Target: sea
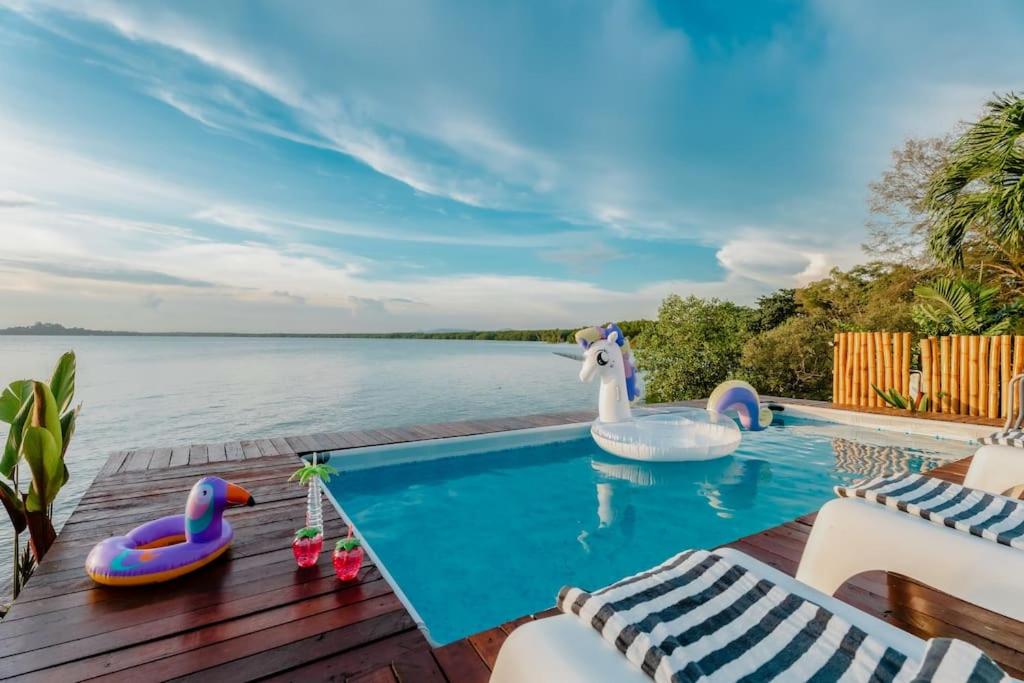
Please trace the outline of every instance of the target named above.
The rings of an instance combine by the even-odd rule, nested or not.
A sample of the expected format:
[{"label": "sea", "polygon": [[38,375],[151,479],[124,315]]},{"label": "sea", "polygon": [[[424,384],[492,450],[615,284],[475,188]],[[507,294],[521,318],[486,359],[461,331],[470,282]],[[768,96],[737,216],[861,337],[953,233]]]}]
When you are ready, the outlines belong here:
[{"label": "sea", "polygon": [[[71,477],[54,504],[57,529],[70,515],[111,452],[128,448],[158,447],[506,416],[596,407],[597,387],[582,385],[578,378],[579,363],[555,354],[575,351],[573,346],[520,342],[400,339],[113,336],[0,336],[0,387],[15,379],[48,379],[60,354],[71,349],[77,354],[76,403],[82,404],[77,429],[66,458]],[[5,515],[0,520],[0,596],[9,595],[12,560],[12,529]],[[6,439],[6,425],[0,423],[0,439]]]}]

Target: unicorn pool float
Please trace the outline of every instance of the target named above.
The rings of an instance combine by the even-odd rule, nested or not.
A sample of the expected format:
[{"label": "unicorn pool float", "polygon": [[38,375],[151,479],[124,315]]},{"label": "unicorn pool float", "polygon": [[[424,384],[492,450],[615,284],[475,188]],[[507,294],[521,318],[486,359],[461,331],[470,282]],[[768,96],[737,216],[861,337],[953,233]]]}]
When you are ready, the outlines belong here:
[{"label": "unicorn pool float", "polygon": [[[642,384],[633,360],[629,344],[618,325],[613,323],[603,327],[586,328],[576,333],[575,338],[584,350],[583,365],[579,375],[581,381],[588,382],[599,376],[601,380],[598,417],[591,426],[591,434],[598,446],[607,452],[620,457],[653,462],[690,461],[708,460],[729,455],[740,445],[741,431],[725,411],[759,406],[756,392],[750,387],[753,403],[749,403],[749,396],[740,401],[740,391],[726,391],[709,402],[709,410],[685,408],[666,413],[633,417],[630,404],[642,394]],[[763,418],[758,411],[756,421],[747,421],[751,428],[761,428]]]},{"label": "unicorn pool float", "polygon": [[255,505],[253,497],[243,488],[216,477],[204,477],[193,486],[187,500],[185,514],[163,517],[134,528],[125,535],[109,538],[94,546],[86,559],[86,572],[97,583],[114,586],[143,585],[171,580],[209,564],[228,549],[233,538],[233,526],[222,516],[228,506]]}]

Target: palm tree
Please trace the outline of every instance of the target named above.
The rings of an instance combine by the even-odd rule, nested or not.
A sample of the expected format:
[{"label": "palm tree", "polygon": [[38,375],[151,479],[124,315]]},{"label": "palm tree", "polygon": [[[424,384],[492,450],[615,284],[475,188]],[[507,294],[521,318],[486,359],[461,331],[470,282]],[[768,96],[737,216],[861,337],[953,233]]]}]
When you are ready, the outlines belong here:
[{"label": "palm tree", "polygon": [[919,285],[913,290],[920,302],[914,310],[914,316],[922,330],[930,334],[1000,335],[1007,332],[1013,323],[1015,314],[1019,314],[1015,305],[1003,306],[998,303],[998,287],[987,287],[979,283],[967,280],[954,280],[947,278],[941,278],[928,285]]},{"label": "palm tree", "polygon": [[929,237],[930,250],[941,260],[951,265],[963,265],[965,246],[982,241],[998,255],[987,265],[1019,281],[1024,279],[1024,147],[1024,98],[1012,92],[988,101],[984,116],[974,124],[954,143],[949,160],[932,176],[925,202],[932,221]]}]

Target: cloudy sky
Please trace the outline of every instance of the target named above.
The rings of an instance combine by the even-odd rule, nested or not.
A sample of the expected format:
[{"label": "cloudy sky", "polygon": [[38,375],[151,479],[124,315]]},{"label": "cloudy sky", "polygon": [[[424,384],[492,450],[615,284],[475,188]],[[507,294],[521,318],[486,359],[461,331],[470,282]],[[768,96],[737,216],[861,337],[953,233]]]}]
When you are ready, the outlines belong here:
[{"label": "cloudy sky", "polygon": [[747,302],[774,288],[801,283],[861,260],[867,182],[879,175],[904,137],[940,134],[976,114],[988,93],[1023,87],[1024,4],[1017,2],[639,2],[290,2],[59,3],[0,1],[0,327],[43,320],[104,329],[266,331],[352,331],[578,325],[599,320],[652,316],[667,293],[710,295]]}]

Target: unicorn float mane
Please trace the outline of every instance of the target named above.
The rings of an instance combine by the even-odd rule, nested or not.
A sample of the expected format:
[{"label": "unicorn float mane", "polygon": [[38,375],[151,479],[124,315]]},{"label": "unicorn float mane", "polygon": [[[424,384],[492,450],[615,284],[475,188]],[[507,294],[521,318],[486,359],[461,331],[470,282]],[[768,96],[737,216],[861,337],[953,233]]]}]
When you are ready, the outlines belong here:
[{"label": "unicorn float mane", "polygon": [[597,326],[584,328],[575,333],[575,340],[585,351],[595,342],[607,339],[613,332],[617,334],[617,343],[623,356],[626,388],[629,402],[637,400],[641,396],[642,388],[629,342],[618,325],[614,323],[609,323],[603,327]]}]

